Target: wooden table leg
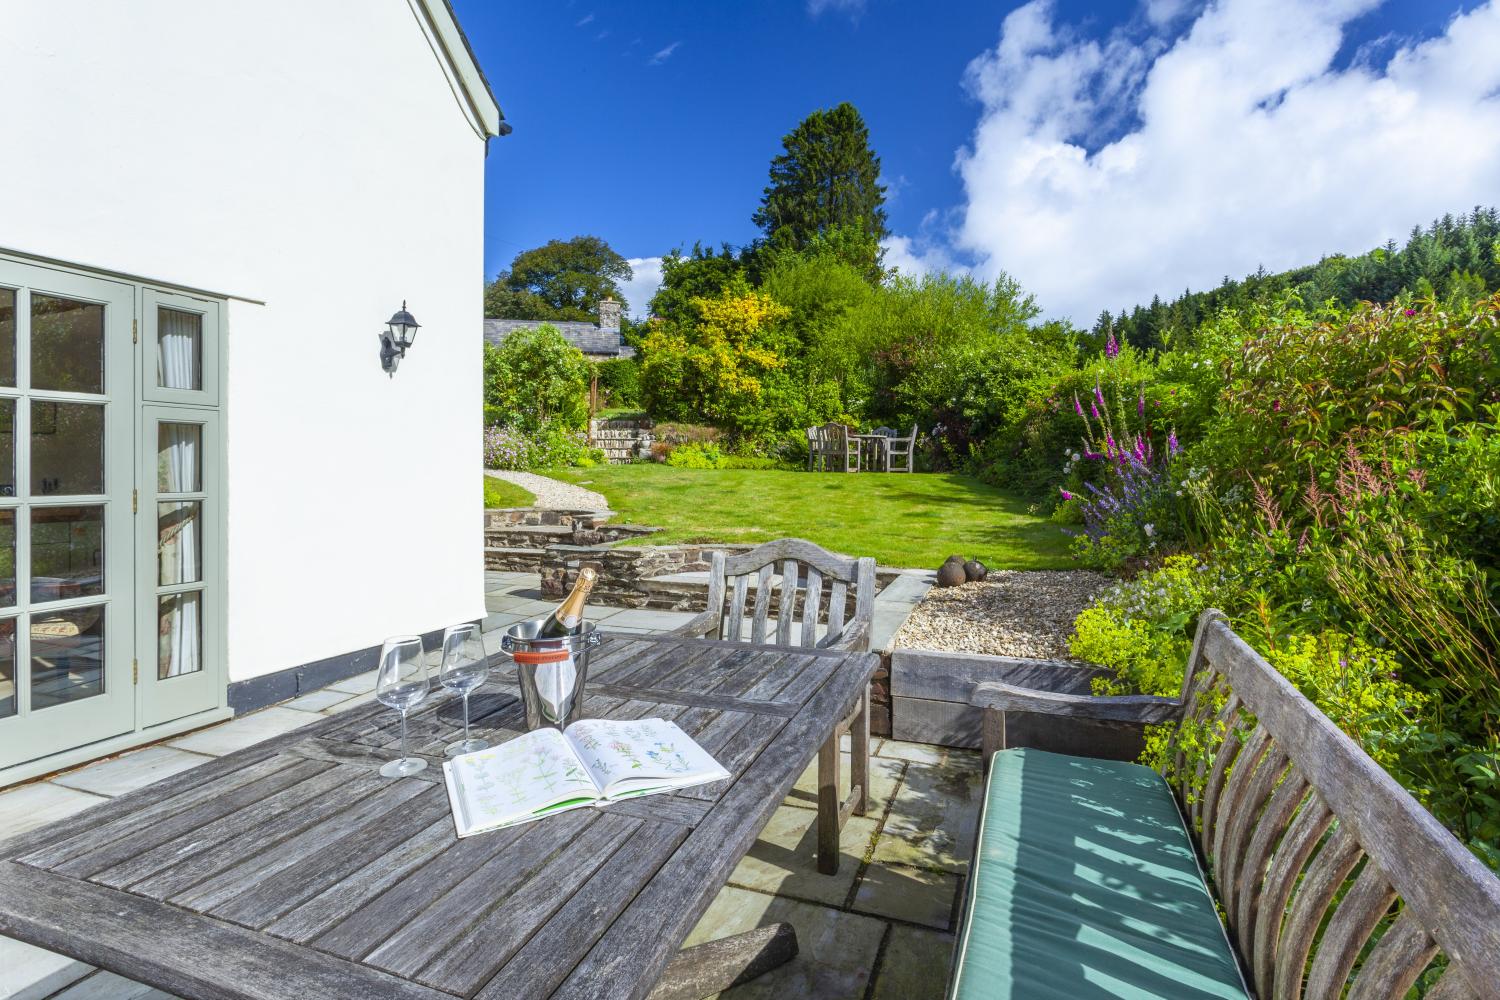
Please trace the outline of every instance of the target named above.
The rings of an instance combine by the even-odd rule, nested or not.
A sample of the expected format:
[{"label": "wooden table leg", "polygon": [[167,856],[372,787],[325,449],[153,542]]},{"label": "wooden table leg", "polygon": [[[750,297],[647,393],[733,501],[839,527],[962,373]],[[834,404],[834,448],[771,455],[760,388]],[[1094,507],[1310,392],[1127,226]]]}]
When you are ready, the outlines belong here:
[{"label": "wooden table leg", "polygon": [[868,805],[869,771],[870,697],[868,685],[861,696],[859,708],[850,728],[851,738],[851,778],[852,814],[862,816],[866,814]]},{"label": "wooden table leg", "polygon": [[840,769],[839,730],[835,731],[819,750],[818,765],[818,829],[817,864],[820,872],[829,875],[836,874],[839,866],[840,814],[842,804],[839,797]]}]

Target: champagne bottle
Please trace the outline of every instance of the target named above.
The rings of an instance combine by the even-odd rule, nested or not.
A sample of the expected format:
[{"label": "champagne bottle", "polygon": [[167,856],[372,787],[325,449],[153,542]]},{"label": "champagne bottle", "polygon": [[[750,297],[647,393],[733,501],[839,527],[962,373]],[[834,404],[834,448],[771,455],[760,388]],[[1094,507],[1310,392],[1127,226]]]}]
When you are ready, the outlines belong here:
[{"label": "champagne bottle", "polygon": [[579,573],[573,589],[555,610],[544,621],[537,634],[539,639],[557,639],[577,634],[581,629],[584,619],[584,609],[587,597],[597,579],[597,573],[594,569],[585,567]]}]

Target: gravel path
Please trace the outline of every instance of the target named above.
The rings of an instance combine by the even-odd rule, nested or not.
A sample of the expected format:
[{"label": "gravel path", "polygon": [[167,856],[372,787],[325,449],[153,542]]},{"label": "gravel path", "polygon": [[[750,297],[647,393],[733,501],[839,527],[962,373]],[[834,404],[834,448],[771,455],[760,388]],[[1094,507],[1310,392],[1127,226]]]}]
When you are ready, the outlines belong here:
[{"label": "gravel path", "polygon": [[570,484],[529,472],[486,470],[486,475],[511,483],[535,494],[535,507],[558,510],[609,510],[608,502],[601,494]]},{"label": "gravel path", "polygon": [[1075,618],[1111,580],[1100,573],[1081,571],[992,571],[985,581],[930,590],[892,639],[894,645],[910,648],[1044,658],[1068,658],[1067,642]]}]

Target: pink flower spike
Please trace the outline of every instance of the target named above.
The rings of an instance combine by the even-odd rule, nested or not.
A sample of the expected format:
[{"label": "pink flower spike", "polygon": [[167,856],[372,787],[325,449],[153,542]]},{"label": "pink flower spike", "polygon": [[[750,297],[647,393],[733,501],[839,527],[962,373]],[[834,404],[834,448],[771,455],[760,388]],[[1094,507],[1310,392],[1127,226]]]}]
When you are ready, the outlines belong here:
[{"label": "pink flower spike", "polygon": [[1098,381],[1096,378],[1096,386],[1094,395],[1098,405],[1102,407],[1106,405],[1105,399],[1102,394],[1102,390]]},{"label": "pink flower spike", "polygon": [[1097,407],[1095,403],[1091,400],[1090,410],[1092,415],[1095,419],[1099,419],[1100,415]]},{"label": "pink flower spike", "polygon": [[1079,400],[1075,392],[1074,396],[1075,410],[1080,417],[1085,416]]},{"label": "pink flower spike", "polygon": [[1179,451],[1180,447],[1177,437],[1175,433],[1175,428],[1169,432],[1168,443],[1169,453],[1174,455]]},{"label": "pink flower spike", "polygon": [[1146,403],[1144,393],[1142,392],[1139,397],[1138,402],[1138,415],[1144,416]]},{"label": "pink flower spike", "polygon": [[1065,489],[1060,489],[1060,493],[1062,497],[1065,501],[1071,501],[1074,497],[1070,492]]}]

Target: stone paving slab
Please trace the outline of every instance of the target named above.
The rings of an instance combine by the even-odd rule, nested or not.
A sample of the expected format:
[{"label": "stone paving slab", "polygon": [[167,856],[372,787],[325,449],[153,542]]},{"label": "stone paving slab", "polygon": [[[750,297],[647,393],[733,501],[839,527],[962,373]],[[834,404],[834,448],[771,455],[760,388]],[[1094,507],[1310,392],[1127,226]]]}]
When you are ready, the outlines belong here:
[{"label": "stone paving slab", "polygon": [[212,756],[221,756],[253,745],[265,739],[288,732],[319,720],[317,714],[279,706],[273,706],[169,742],[168,746]]},{"label": "stone paving slab", "polygon": [[167,746],[157,745],[128,753],[118,757],[90,764],[51,779],[53,784],[111,797],[139,789],[156,781],[208,762],[212,757]]},{"label": "stone paving slab", "polygon": [[887,817],[873,857],[875,861],[939,869],[957,874],[965,873],[972,856],[982,802],[982,782],[977,763],[978,754],[970,754],[977,761],[974,766],[908,763],[900,792]]},{"label": "stone paving slab", "polygon": [[893,925],[882,955],[871,1000],[942,1000],[946,995],[947,978],[955,939],[953,934],[897,925]]},{"label": "stone paving slab", "polygon": [[312,712],[321,712],[353,697],[352,693],[332,688],[316,690],[285,703],[285,707],[301,711]]},{"label": "stone paving slab", "polygon": [[48,1000],[178,1000],[173,995],[127,979],[110,972],[99,970],[53,996]]},{"label": "stone paving slab", "polygon": [[837,874],[830,876],[819,873],[816,861],[817,811],[782,805],[777,809],[746,856],[730,876],[729,884],[768,893],[842,907],[859,874],[860,866],[878,832],[879,822],[868,817],[850,817],[840,835],[840,866]]},{"label": "stone paving slab", "polygon": [[953,874],[898,865],[872,863],[861,879],[852,908],[859,912],[926,926],[941,930],[949,930],[955,901],[961,887],[961,877]]},{"label": "stone paving slab", "polygon": [[106,797],[46,782],[26,784],[0,793],[0,840],[68,817],[107,800]]},{"label": "stone paving slab", "polygon": [[377,671],[372,670],[336,682],[328,686],[328,689],[355,694],[361,694],[373,692],[376,685]]},{"label": "stone paving slab", "polygon": [[43,1000],[87,976],[93,971],[91,966],[66,957],[10,938],[0,937],[0,998],[7,1000]]}]

